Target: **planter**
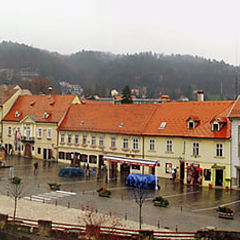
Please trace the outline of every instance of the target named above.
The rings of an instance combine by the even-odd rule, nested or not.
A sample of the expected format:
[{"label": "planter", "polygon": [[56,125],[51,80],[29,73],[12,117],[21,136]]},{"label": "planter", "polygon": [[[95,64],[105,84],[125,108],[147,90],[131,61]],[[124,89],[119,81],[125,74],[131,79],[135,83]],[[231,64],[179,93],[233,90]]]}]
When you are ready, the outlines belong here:
[{"label": "planter", "polygon": [[111,196],[111,194],[107,193],[103,193],[99,192],[98,196],[101,197],[106,197],[110,198]]},{"label": "planter", "polygon": [[55,191],[60,190],[61,184],[53,183],[48,183],[48,184],[50,188],[50,189]]},{"label": "planter", "polygon": [[231,213],[222,212],[218,212],[218,216],[219,218],[232,219],[234,218],[234,213],[233,212]]},{"label": "planter", "polygon": [[168,205],[168,203],[164,201],[153,201],[153,205],[156,206],[163,207],[167,207]]}]

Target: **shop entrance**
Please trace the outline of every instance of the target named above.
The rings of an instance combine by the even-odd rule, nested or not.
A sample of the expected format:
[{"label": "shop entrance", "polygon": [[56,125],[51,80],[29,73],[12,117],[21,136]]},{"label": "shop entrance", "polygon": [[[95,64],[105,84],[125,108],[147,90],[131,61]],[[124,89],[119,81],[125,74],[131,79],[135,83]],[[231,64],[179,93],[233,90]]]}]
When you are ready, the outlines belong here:
[{"label": "shop entrance", "polygon": [[223,170],[219,169],[216,169],[215,185],[216,186],[223,186]]},{"label": "shop entrance", "polygon": [[125,179],[130,173],[130,165],[126,164],[121,164],[120,169],[121,173],[121,177]]},{"label": "shop entrance", "polygon": [[184,182],[184,178],[185,168],[185,164],[186,163],[182,162],[180,164],[180,181],[183,182]]}]

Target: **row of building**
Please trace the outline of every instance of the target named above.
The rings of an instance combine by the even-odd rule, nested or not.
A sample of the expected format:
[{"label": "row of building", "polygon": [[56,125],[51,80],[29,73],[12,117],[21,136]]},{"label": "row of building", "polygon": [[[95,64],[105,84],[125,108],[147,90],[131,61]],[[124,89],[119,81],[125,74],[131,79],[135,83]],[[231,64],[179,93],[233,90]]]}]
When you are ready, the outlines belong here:
[{"label": "row of building", "polygon": [[198,184],[204,186],[238,188],[240,184],[240,164],[239,159],[240,151],[240,99],[233,101],[206,101],[184,102],[168,102],[155,104],[119,105],[94,101],[82,101],[75,95],[34,95],[14,85],[15,91],[3,94],[1,105],[1,141],[9,153],[33,158],[61,161],[75,165],[88,164],[92,167],[100,168],[105,164],[109,169],[109,178],[119,174],[123,175],[131,172],[150,173],[160,177],[171,178],[173,171],[177,171],[177,176],[182,182],[190,184]]}]

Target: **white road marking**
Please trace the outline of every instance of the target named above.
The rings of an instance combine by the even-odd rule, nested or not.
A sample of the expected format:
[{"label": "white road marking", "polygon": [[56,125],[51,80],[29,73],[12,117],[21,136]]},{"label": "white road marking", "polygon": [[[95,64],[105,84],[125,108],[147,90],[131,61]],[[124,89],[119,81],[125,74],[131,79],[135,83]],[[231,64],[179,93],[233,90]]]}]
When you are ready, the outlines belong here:
[{"label": "white road marking", "polygon": [[240,202],[240,200],[236,200],[238,201],[234,201],[232,202],[226,203],[213,207],[199,209],[195,209],[191,211],[193,212],[197,212],[211,210],[216,209],[220,206],[221,207],[235,204]]},{"label": "white road marking", "polygon": [[72,195],[76,195],[76,193],[75,192],[71,192],[61,191],[57,191],[55,192],[65,194]]}]

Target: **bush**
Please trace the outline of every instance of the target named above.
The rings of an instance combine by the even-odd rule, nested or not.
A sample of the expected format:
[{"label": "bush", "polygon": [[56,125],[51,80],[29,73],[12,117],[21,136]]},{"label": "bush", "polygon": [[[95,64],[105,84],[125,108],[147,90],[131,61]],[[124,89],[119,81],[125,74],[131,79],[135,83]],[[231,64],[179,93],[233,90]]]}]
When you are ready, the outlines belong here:
[{"label": "bush", "polygon": [[12,179],[12,183],[15,184],[20,184],[21,182],[21,178],[17,177],[15,177]]},{"label": "bush", "polygon": [[229,213],[233,213],[233,211],[230,207],[226,206],[221,207],[219,206],[217,210],[218,212]]},{"label": "bush", "polygon": [[152,202],[158,202],[166,206],[170,205],[169,204],[169,202],[166,198],[165,200],[162,196],[158,196],[154,198],[153,198]]}]

